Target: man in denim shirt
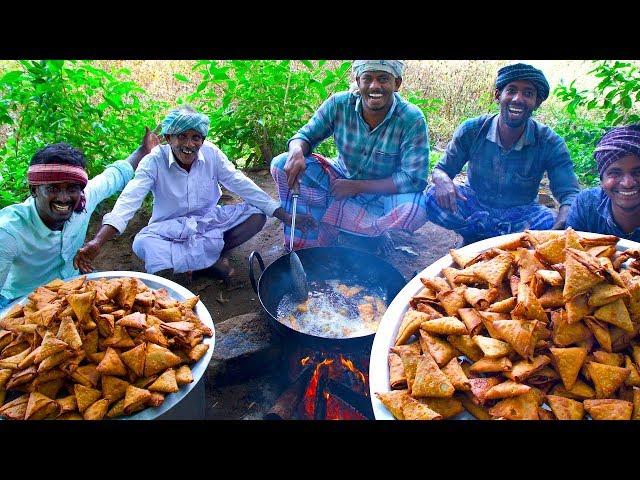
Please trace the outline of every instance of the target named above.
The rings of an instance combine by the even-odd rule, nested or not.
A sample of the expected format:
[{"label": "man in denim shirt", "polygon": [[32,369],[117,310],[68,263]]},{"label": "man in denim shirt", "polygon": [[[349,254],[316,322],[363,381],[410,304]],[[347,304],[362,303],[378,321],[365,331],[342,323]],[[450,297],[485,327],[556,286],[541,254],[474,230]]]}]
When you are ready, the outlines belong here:
[{"label": "man in denim shirt", "polygon": [[[498,115],[485,115],[465,121],[455,132],[444,156],[434,169],[432,176],[433,185],[427,191],[426,201],[429,220],[461,234],[465,245],[486,238],[529,229],[560,229],[564,227],[569,208],[580,189],[565,142],[550,128],[529,117],[549,95],[549,84],[541,71],[529,65],[520,63],[500,68],[496,79],[495,100],[501,107]],[[556,218],[550,209],[536,202],[540,181],[546,171],[549,177],[551,191],[561,207]],[[455,185],[452,180],[467,162],[467,185]]]},{"label": "man in denim shirt", "polygon": [[640,243],[640,125],[629,125],[631,126],[616,127],[605,133],[595,149],[594,154],[601,182],[600,186],[584,190],[580,192],[571,208],[567,220],[567,225],[577,230],[613,235]]}]

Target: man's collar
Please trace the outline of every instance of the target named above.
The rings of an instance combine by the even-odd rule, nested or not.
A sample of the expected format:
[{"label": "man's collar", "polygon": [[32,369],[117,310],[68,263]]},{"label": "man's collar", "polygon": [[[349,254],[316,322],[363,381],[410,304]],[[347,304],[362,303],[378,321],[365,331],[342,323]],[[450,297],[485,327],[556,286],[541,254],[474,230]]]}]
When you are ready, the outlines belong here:
[{"label": "man's collar", "polygon": [[[513,145],[512,150],[520,151],[525,146],[531,145],[535,144],[534,122],[532,118],[528,118],[523,133],[516,143]],[[486,138],[492,142],[503,148],[498,131],[498,121],[500,114],[496,114],[492,120]]]},{"label": "man's collar", "polygon": [[[174,164],[178,164],[178,163],[174,155],[170,146],[169,144],[168,147],[169,169]],[[200,161],[205,162],[205,158],[202,152],[202,146],[199,151],[197,156],[196,161]]]}]

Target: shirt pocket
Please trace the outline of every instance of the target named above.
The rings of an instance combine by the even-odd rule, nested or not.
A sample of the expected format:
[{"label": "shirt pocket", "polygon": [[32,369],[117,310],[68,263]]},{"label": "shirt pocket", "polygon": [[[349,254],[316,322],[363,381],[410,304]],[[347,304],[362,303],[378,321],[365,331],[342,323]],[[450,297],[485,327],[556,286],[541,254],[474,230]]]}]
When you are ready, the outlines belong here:
[{"label": "shirt pocket", "polygon": [[217,183],[213,179],[207,178],[202,178],[198,183],[197,189],[198,191],[198,201],[200,206],[208,205],[213,202],[213,200],[219,198],[219,189]]},{"label": "shirt pocket", "polygon": [[374,151],[374,164],[371,172],[367,172],[377,177],[388,177],[394,172],[399,170],[401,157],[400,152],[387,152],[379,150]]},{"label": "shirt pocket", "polygon": [[541,178],[534,174],[524,175],[514,171],[506,175],[507,181],[505,185],[507,191],[504,193],[511,193],[514,197],[522,200],[523,201],[534,201],[538,191]]}]

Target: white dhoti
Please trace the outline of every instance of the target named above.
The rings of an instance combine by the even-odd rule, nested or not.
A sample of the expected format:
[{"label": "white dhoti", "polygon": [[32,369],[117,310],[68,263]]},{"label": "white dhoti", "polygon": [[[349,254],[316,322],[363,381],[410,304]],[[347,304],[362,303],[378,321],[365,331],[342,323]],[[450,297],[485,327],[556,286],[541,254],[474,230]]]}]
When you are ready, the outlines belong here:
[{"label": "white dhoti", "polygon": [[247,220],[251,215],[263,213],[257,208],[247,203],[232,205],[217,206],[202,216],[186,216],[153,223],[142,229],[135,237],[132,247],[135,254],[145,262],[145,269],[147,273],[154,273],[166,269],[173,269],[174,273],[179,273],[207,268],[214,264],[219,258],[224,246],[224,233]]}]

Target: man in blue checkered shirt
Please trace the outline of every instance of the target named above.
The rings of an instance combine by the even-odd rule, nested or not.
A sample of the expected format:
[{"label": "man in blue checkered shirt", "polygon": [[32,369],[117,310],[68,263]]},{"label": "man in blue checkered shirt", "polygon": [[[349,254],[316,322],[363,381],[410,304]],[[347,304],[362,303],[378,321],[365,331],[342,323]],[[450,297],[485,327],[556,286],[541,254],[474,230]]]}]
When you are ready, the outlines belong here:
[{"label": "man in blue checkered shirt", "polygon": [[[529,117],[549,95],[549,85],[543,73],[530,65],[519,63],[501,68],[496,79],[495,100],[500,106],[500,114],[485,115],[465,121],[454,133],[443,157],[434,169],[432,176],[433,185],[427,191],[426,202],[429,220],[461,235],[465,245],[486,238],[529,229],[564,229],[569,209],[580,189],[565,142],[550,128]],[[548,208],[536,202],[540,182],[545,172],[549,176],[551,190],[560,207],[557,216]],[[455,185],[452,180],[462,169],[467,164],[467,185]]]},{"label": "man in blue checkered shirt", "polygon": [[[419,108],[403,99],[397,92],[402,82],[403,62],[395,60],[357,60],[352,64],[358,87],[357,92],[343,92],[333,95],[323,103],[306,125],[299,130],[288,143],[288,152],[275,157],[271,165],[271,172],[278,187],[281,204],[286,211],[291,212],[292,191],[300,189],[298,212],[312,216],[318,228],[305,223],[295,234],[294,248],[332,245],[341,231],[374,241],[361,242],[380,251],[388,251],[392,245],[389,241],[388,231],[393,230],[415,231],[427,221],[423,193],[427,183],[429,148],[427,125],[423,114]],[[330,136],[334,138],[338,153],[338,159],[329,160],[311,152],[324,140]],[[287,225],[284,229],[286,245],[289,241],[290,229]]]}]

